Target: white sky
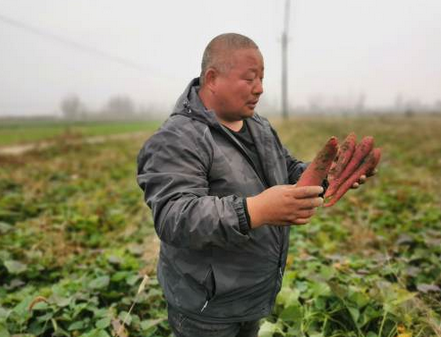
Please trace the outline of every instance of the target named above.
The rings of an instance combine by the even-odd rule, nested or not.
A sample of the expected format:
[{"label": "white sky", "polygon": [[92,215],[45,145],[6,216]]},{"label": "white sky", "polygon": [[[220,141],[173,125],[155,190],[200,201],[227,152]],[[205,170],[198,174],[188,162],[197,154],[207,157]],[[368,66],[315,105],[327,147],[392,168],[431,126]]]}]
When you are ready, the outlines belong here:
[{"label": "white sky", "polygon": [[[265,102],[279,109],[281,68],[280,39],[283,22],[284,0],[233,0],[213,1],[205,0],[170,1],[129,0],[125,1],[97,0],[0,0],[0,115],[25,115],[58,112],[61,99],[69,94],[77,93],[87,106],[95,110],[103,105],[111,95],[126,94],[140,104],[170,107],[191,79],[199,74],[202,53],[209,40],[220,33],[237,32],[252,37],[260,47],[265,59]],[[313,98],[318,96],[336,100],[343,100],[365,93],[368,106],[392,105],[399,93],[406,99],[418,99],[429,105],[441,99],[441,0],[291,0],[291,11],[289,61],[289,95],[291,105],[306,105]],[[143,67],[139,70],[86,50],[82,50],[7,23],[8,18],[22,24],[126,60]]]}]

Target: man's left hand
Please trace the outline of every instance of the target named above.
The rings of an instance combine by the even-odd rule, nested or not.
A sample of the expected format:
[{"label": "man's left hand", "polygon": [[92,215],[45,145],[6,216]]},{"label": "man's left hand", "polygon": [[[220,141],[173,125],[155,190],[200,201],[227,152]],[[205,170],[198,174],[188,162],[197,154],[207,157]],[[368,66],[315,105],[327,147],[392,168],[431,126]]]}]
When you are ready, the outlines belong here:
[{"label": "man's left hand", "polygon": [[378,171],[376,170],[378,169],[374,169],[374,171],[369,175],[362,175],[357,182],[356,182],[352,185],[351,189],[356,189],[360,187],[360,186],[366,182],[367,178],[374,176]]}]

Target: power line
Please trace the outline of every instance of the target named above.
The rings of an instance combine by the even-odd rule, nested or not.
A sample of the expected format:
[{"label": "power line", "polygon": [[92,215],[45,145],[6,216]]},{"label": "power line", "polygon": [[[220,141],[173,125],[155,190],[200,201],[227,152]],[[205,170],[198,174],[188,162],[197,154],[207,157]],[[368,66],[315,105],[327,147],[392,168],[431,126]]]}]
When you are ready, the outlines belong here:
[{"label": "power line", "polygon": [[79,51],[83,52],[100,57],[127,67],[141,71],[146,72],[146,71],[150,72],[151,70],[128,59],[117,56],[112,55],[108,53],[98,49],[75,41],[39,28],[7,17],[0,14],[0,22],[4,23],[13,27],[21,29],[39,36],[47,38],[53,41],[64,45]]}]

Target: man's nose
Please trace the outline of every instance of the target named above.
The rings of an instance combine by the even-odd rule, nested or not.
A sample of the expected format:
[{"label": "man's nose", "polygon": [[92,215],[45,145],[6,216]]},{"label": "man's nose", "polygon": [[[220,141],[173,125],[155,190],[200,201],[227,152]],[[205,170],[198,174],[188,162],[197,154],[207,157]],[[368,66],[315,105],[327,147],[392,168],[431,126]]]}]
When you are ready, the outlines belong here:
[{"label": "man's nose", "polygon": [[263,84],[262,80],[258,79],[256,82],[256,84],[253,89],[253,94],[257,95],[261,95],[263,92]]}]

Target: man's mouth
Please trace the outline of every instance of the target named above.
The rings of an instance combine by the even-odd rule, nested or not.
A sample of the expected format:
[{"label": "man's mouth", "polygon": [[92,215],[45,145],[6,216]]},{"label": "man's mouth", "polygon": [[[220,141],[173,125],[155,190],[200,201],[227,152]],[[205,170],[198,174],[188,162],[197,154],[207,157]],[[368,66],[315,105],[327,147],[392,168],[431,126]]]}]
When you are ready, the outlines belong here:
[{"label": "man's mouth", "polygon": [[252,101],[248,102],[248,104],[246,105],[253,107],[253,108],[257,105],[258,101],[257,99],[256,101]]}]

